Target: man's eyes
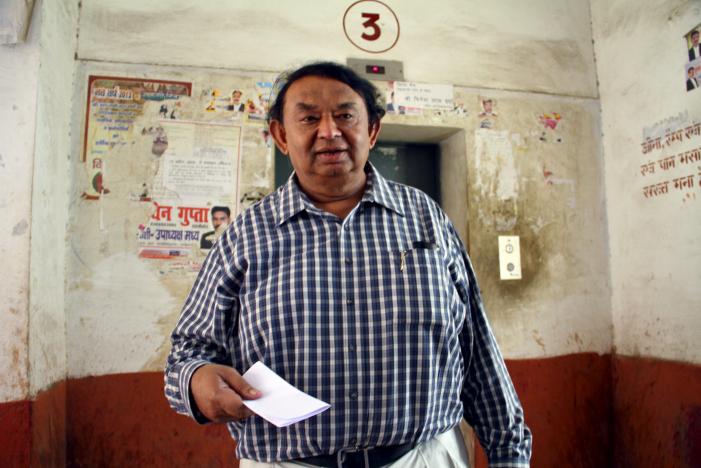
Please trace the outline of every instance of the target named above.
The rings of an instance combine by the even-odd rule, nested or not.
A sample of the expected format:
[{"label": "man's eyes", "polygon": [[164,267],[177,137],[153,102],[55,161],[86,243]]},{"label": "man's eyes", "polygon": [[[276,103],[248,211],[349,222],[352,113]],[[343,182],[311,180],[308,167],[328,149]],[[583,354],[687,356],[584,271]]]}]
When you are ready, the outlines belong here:
[{"label": "man's eyes", "polygon": [[[334,119],[342,121],[349,121],[354,119],[355,115],[351,113],[342,113],[334,116]],[[300,120],[305,123],[314,123],[319,121],[321,117],[314,115],[306,115],[308,116],[303,116]]]}]

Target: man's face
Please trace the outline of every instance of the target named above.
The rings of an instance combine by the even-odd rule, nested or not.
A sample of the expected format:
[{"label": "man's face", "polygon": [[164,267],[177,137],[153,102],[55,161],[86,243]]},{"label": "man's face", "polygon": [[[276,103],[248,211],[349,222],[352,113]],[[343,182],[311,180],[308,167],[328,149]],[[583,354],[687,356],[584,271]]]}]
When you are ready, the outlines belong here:
[{"label": "man's face", "polygon": [[493,109],[493,102],[490,100],[485,100],[483,103],[484,111],[487,113],[491,113]]},{"label": "man's face", "polygon": [[283,109],[283,122],[271,121],[271,131],[280,150],[289,156],[298,178],[303,189],[315,191],[320,188],[336,182],[342,186],[364,182],[364,169],[370,150],[374,145],[379,134],[380,124],[370,126],[367,110],[363,98],[346,84],[332,79],[315,76],[307,76],[296,81],[287,89]]},{"label": "man's face", "polygon": [[692,44],[695,47],[699,42],[699,34],[698,32],[696,32],[691,35]]},{"label": "man's face", "polygon": [[224,224],[228,224],[229,222],[229,217],[225,212],[221,211],[215,211],[212,215],[212,223],[215,230],[220,226]]}]

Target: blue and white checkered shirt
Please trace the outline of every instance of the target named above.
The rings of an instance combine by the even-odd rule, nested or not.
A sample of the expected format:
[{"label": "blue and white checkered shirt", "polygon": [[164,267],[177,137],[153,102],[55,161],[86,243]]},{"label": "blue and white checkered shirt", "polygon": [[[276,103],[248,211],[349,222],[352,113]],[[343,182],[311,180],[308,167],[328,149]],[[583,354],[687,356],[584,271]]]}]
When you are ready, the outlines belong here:
[{"label": "blue and white checkered shirt", "polygon": [[331,404],[330,410],[288,427],[278,428],[257,416],[228,425],[240,458],[269,462],[334,453],[344,448],[372,447],[425,441],[456,426],[463,416],[475,428],[493,467],[527,467],[531,450],[531,434],[524,422],[522,410],[486,317],[470,261],[450,221],[434,201],[418,190],[386,180],[368,164],[368,184],[362,200],[344,220],[315,207],[291,176],[288,183],[238,216],[211,250],[191,291],[172,337],[173,345],[165,373],[165,393],[172,408],[204,422],[188,395],[192,372],[205,363],[227,364],[242,374],[259,359],[297,388]]}]

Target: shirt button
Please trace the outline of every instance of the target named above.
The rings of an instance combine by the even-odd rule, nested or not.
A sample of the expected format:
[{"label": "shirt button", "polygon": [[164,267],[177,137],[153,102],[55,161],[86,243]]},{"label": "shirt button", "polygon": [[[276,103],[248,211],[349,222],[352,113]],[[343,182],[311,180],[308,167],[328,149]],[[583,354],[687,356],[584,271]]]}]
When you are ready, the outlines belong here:
[{"label": "shirt button", "polygon": [[350,230],[350,226],[349,225],[345,225],[345,227],[344,227],[346,231]]},{"label": "shirt button", "polygon": [[350,446],[351,445],[355,445],[357,443],[357,439],[356,438],[353,438],[349,439]]},{"label": "shirt button", "polygon": [[351,298],[350,298],[346,300],[346,302],[348,305],[352,305],[354,302],[355,301]]},{"label": "shirt button", "polygon": [[356,349],[355,345],[353,344],[349,344],[348,347],[349,351],[354,352]]},{"label": "shirt button", "polygon": [[345,264],[349,265],[352,264],[352,259],[349,257],[344,258]]},{"label": "shirt button", "polygon": [[349,394],[351,395],[349,395],[352,400],[356,400],[358,396],[358,393],[355,391],[354,391]]}]

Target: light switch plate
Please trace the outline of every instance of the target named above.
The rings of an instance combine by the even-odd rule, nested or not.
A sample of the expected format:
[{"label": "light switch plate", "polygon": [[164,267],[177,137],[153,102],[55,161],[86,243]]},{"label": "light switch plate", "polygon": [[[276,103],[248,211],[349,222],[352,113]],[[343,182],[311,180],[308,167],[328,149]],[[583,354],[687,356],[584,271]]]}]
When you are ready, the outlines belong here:
[{"label": "light switch plate", "polygon": [[519,236],[498,236],[500,272],[500,280],[522,280],[520,250],[520,243]]}]

